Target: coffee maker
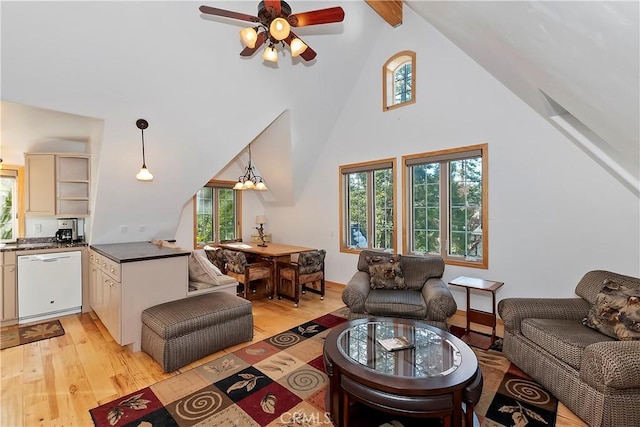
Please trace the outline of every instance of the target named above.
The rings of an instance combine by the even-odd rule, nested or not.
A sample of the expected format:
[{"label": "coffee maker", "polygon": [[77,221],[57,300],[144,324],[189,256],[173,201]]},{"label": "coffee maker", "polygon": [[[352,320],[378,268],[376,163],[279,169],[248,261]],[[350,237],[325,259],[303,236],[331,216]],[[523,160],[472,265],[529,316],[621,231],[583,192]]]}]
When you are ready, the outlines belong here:
[{"label": "coffee maker", "polygon": [[78,220],[75,218],[66,218],[62,219],[58,219],[58,229],[55,235],[56,241],[64,243],[71,243],[75,241],[79,240],[78,235]]}]

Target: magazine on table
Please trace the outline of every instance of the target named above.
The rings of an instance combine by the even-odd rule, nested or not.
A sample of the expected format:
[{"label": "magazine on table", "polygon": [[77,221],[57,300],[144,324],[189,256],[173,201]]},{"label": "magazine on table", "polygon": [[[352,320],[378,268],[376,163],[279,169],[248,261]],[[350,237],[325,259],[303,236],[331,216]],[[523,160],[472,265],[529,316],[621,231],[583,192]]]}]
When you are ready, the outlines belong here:
[{"label": "magazine on table", "polygon": [[414,348],[414,343],[408,340],[406,337],[402,336],[403,337],[396,337],[384,339],[378,339],[378,342],[388,351],[395,351]]}]

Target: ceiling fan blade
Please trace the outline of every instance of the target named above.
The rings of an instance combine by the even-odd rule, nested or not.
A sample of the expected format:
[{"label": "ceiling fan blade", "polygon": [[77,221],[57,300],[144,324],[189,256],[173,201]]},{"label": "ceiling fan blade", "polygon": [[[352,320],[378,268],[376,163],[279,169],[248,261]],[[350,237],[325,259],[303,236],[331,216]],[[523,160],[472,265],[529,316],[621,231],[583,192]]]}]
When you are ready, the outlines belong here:
[{"label": "ceiling fan blade", "polygon": [[255,47],[253,48],[246,47],[241,51],[240,56],[251,56],[265,43],[266,39],[266,33],[264,32],[260,32],[257,36]]},{"label": "ceiling fan blade", "polygon": [[281,1],[279,0],[265,0],[264,3],[264,7],[268,9],[270,7],[275,9],[277,15],[281,14]]},{"label": "ceiling fan blade", "polygon": [[201,13],[219,16],[246,21],[253,22],[260,22],[259,18],[257,17],[241,13],[230,11],[225,10],[213,7],[202,5],[199,9]]},{"label": "ceiling fan blade", "polygon": [[[302,52],[299,56],[306,60],[306,61],[310,61],[314,59],[317,55],[317,54],[308,44],[307,47],[304,52]],[[290,45],[293,39],[296,38],[300,39],[302,42],[302,39],[298,36],[292,32],[290,32],[290,34],[285,40],[285,42],[289,45]]]},{"label": "ceiling fan blade", "polygon": [[291,26],[296,27],[339,22],[343,21],[345,15],[344,10],[340,7],[334,7],[330,8],[312,11],[293,14],[287,18]]}]

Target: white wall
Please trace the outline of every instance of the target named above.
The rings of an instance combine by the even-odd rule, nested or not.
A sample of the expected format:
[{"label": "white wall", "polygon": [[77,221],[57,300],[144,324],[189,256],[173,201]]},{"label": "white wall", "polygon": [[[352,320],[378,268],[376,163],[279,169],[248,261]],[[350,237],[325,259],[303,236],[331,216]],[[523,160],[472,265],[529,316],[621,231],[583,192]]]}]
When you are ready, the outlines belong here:
[{"label": "white wall", "polygon": [[[506,282],[497,299],[519,296],[572,297],[575,284],[587,270],[608,269],[635,276],[640,275],[639,224],[639,204],[637,198],[549,124],[441,35],[405,8],[404,25],[395,29],[385,29],[362,71],[334,130],[310,176],[303,195],[294,208],[268,209],[267,214],[277,222],[269,225],[279,241],[327,248],[327,279],[345,284],[354,272],[357,255],[339,253],[338,165],[390,157],[399,158],[403,155],[487,142],[489,146],[489,270],[446,266],[444,279],[449,280],[462,274]],[[385,113],[381,111],[381,66],[394,53],[407,49],[417,51],[416,104]],[[480,294],[473,299],[481,309],[489,307],[488,297]],[[460,309],[466,308],[462,291],[453,290]],[[402,230],[402,216],[400,211],[398,229]],[[397,206],[403,209],[400,197]]]}]

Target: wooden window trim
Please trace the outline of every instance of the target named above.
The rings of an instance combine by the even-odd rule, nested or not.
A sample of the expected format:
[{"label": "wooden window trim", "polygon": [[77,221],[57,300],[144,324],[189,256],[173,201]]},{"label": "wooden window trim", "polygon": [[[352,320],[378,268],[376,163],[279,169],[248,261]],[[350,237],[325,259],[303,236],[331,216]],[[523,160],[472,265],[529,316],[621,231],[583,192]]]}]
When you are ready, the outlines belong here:
[{"label": "wooden window trim", "polygon": [[24,166],[12,165],[2,163],[2,170],[8,170],[16,172],[17,187],[17,204],[16,208],[17,216],[17,223],[18,229],[16,235],[17,238],[21,238],[25,237],[25,211],[24,204],[25,200],[24,187]]},{"label": "wooden window trim", "polygon": [[[409,166],[420,162],[415,161],[419,159],[439,160],[447,158],[452,160],[465,158],[464,153],[480,151],[482,159],[482,181],[483,185],[482,200],[483,257],[481,262],[475,262],[462,260],[443,256],[444,264],[484,269],[488,269],[489,259],[489,216],[488,212],[489,186],[489,177],[488,170],[489,166],[488,145],[487,143],[477,145],[453,148],[431,152],[408,155],[402,157],[403,172],[402,177],[403,213],[402,235],[403,237],[402,250],[404,254],[410,254],[409,241],[409,208],[411,201],[409,197],[410,191]],[[447,249],[441,248],[441,254]]]},{"label": "wooden window trim", "polygon": [[339,174],[338,178],[339,186],[339,248],[340,252],[345,253],[359,254],[361,250],[376,250],[369,248],[356,249],[348,247],[343,244],[346,240],[346,223],[345,225],[346,216],[345,207],[346,209],[347,186],[344,176],[351,173],[364,172],[372,171],[391,168],[393,176],[393,226],[395,239],[393,253],[397,253],[397,237],[398,233],[397,224],[397,164],[396,158],[389,158],[377,160],[343,165],[339,167]]},{"label": "wooden window trim", "polygon": [[[197,240],[197,199],[195,193],[192,198],[192,215],[193,229],[192,227],[193,245],[193,249],[202,249],[205,245],[198,245]],[[236,209],[238,216],[236,225],[237,235],[242,237],[242,192],[236,190]],[[234,187],[237,181],[215,180],[209,180],[203,187],[232,188]]]},{"label": "wooden window trim", "polygon": [[[382,91],[383,95],[382,100],[382,106],[383,112],[388,111],[408,105],[410,105],[416,102],[416,54],[414,51],[406,50],[397,53],[388,59],[382,67]],[[394,91],[393,89],[394,73],[398,66],[408,61],[410,61],[412,65],[412,93],[411,100],[397,104],[393,104]],[[391,95],[391,99],[387,98]]]}]

